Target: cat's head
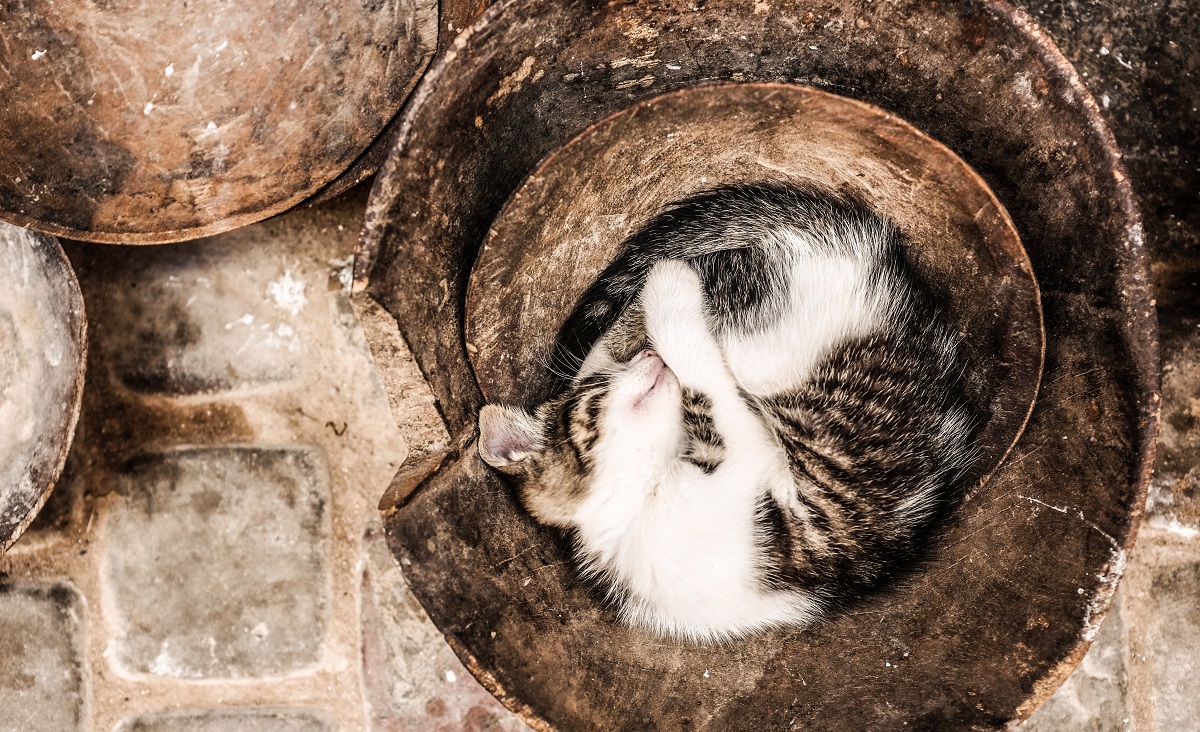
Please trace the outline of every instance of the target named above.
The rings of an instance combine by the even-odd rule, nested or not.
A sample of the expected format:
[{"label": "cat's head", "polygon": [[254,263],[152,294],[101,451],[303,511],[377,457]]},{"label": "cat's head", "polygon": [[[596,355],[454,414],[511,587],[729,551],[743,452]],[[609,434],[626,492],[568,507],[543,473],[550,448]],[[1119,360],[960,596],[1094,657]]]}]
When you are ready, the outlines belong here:
[{"label": "cat's head", "polygon": [[651,488],[679,461],[683,443],[682,388],[673,373],[653,350],[642,350],[629,361],[579,379],[565,393],[530,410],[489,404],[482,409],[479,419],[479,454],[489,465],[517,479],[526,508],[541,522],[568,527],[576,525],[578,508],[593,490],[618,485],[623,492]]}]

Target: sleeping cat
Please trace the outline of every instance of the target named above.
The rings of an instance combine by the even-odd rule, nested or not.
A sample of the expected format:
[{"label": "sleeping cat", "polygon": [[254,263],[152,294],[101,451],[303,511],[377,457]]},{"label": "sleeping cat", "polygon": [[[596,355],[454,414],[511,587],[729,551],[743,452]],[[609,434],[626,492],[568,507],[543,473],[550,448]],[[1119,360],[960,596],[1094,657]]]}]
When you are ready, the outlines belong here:
[{"label": "sleeping cat", "polygon": [[770,627],[803,625],[875,588],[916,557],[935,524],[955,502],[977,453],[971,437],[977,420],[964,395],[961,343],[907,263],[896,227],[856,199],[807,186],[750,184],[716,188],[675,203],[633,235],[580,301],[559,334],[555,363],[577,372],[557,396],[531,410],[489,404],[480,413],[479,451],[486,463],[515,478],[522,502],[538,521],[571,530],[581,571],[604,587],[624,621],[667,635],[702,641],[730,639]]}]

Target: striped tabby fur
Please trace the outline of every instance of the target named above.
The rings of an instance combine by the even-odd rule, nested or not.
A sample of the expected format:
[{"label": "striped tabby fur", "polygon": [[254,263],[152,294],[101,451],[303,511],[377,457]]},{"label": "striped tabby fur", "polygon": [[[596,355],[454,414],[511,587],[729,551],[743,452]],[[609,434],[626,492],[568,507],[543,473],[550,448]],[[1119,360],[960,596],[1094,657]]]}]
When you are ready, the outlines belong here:
[{"label": "striped tabby fur", "polygon": [[816,189],[770,184],[721,187],[678,202],[637,231],[580,301],[560,333],[555,370],[577,375],[561,384],[558,396],[530,410],[489,405],[480,413],[480,454],[489,464],[515,477],[522,500],[537,520],[571,530],[583,572],[605,587],[625,621],[698,641],[726,639],[774,626],[808,624],[826,611],[875,589],[917,557],[931,530],[955,502],[976,453],[970,436],[977,420],[963,395],[960,342],[907,263],[895,227],[857,200]]}]

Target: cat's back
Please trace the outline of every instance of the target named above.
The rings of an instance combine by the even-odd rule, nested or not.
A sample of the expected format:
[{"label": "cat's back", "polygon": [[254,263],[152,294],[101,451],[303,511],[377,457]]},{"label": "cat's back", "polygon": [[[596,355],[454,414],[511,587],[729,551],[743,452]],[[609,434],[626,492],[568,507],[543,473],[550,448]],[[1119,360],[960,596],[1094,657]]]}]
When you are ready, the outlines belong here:
[{"label": "cat's back", "polygon": [[857,199],[828,192],[766,184],[720,189],[703,202],[703,215],[696,211],[694,222],[706,225],[686,234],[702,239],[700,230],[721,229],[730,247],[696,255],[692,260],[704,283],[717,333],[722,341],[728,365],[742,389],[752,395],[764,397],[790,390],[805,382],[818,364],[840,345],[896,326],[894,320],[908,317],[913,287],[896,228]]}]

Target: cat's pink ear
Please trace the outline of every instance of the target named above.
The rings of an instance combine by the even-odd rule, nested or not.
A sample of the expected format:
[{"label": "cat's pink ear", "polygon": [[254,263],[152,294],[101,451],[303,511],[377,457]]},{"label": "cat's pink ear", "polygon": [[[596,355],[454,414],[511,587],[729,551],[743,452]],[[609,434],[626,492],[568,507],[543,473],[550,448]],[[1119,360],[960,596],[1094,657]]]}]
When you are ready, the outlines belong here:
[{"label": "cat's pink ear", "polygon": [[482,408],[479,418],[479,452],[484,461],[495,468],[509,474],[521,474],[528,466],[528,460],[542,450],[541,429],[534,417],[522,409],[493,405],[487,405]]}]

